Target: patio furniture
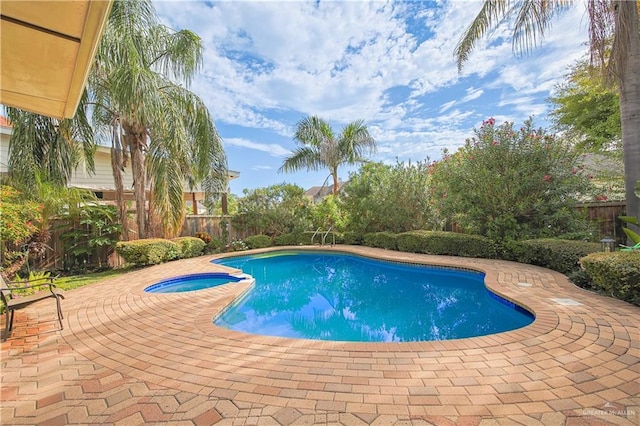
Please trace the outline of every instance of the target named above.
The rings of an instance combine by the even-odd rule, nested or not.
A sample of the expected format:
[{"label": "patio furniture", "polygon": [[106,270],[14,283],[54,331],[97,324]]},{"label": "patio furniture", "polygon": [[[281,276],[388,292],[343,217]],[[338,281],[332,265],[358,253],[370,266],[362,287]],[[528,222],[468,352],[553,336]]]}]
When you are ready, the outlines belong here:
[{"label": "patio furniture", "polygon": [[629,246],[621,245],[620,251],[631,251],[640,250],[640,242],[639,242],[633,246]]},{"label": "patio furniture", "polygon": [[[56,302],[58,318],[60,329],[64,329],[62,321],[63,317],[61,306],[61,300],[64,296],[54,283],[54,277],[49,277],[39,278],[22,282],[7,282],[0,274],[0,297],[4,305],[5,311],[5,327],[4,340],[9,338],[13,329],[14,311],[28,306],[36,302],[49,298],[54,298]],[[35,293],[26,295],[20,295],[19,291],[28,289],[34,289]]]}]

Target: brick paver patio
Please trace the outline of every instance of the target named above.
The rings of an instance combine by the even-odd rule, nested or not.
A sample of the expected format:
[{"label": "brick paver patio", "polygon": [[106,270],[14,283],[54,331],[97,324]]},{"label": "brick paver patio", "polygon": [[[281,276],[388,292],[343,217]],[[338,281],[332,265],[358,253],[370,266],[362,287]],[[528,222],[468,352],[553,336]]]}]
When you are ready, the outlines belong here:
[{"label": "brick paver patio", "polygon": [[640,308],[582,290],[569,283],[565,276],[543,268],[503,261],[420,255],[359,247],[335,248],[395,260],[459,266],[486,271],[486,284],[494,291],[536,312],[534,324],[514,331],[482,337],[438,342],[400,343],[354,343],[311,341],[249,335],[214,327],[212,317],[249,286],[245,284],[232,284],[191,293],[157,294],[143,293],[143,288],[163,278],[189,273],[219,270],[224,268],[210,263],[211,256],[162,264],[68,292],[63,303],[65,330],[58,330],[54,304],[43,301],[17,313],[14,335],[2,344],[1,423],[51,425],[78,424],[197,424],[334,424],[537,425],[640,425]]}]

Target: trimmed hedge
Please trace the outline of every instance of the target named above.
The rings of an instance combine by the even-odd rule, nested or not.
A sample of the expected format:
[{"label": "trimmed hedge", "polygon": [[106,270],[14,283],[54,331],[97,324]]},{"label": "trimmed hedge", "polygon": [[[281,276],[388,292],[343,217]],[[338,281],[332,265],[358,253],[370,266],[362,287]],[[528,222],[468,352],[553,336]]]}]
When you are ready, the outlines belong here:
[{"label": "trimmed hedge", "polygon": [[437,255],[448,255],[481,258],[495,258],[497,254],[497,248],[495,243],[491,239],[477,235],[438,231],[410,231],[397,235],[397,249],[401,251],[416,253],[423,253]]},{"label": "trimmed hedge", "polygon": [[601,290],[617,298],[640,306],[640,252],[626,252],[604,253],[600,252],[590,254],[580,259],[580,262],[592,280],[596,288]]},{"label": "trimmed hedge", "polygon": [[341,239],[344,244],[351,245],[363,245],[364,243],[364,239],[363,235],[355,232],[347,231],[349,232],[344,232]]},{"label": "trimmed hedge", "polygon": [[397,234],[392,233],[388,232],[377,232],[373,233],[368,233],[364,235],[364,246],[388,249],[391,250],[397,250]]},{"label": "trimmed hedge", "polygon": [[298,245],[307,245],[311,244],[312,233],[291,233],[287,234],[283,234],[276,236],[273,240],[273,245],[277,246]]},{"label": "trimmed hedge", "polygon": [[247,237],[243,240],[247,245],[249,249],[265,248],[271,246],[272,242],[271,237],[267,235],[255,235]]},{"label": "trimmed hedge", "polygon": [[145,239],[130,241],[123,241],[116,243],[115,251],[128,263],[135,265],[150,265],[162,263],[179,257],[180,253],[180,247],[175,242],[165,239],[155,238],[153,239]]},{"label": "trimmed hedge", "polygon": [[600,250],[600,243],[569,240],[549,239],[534,239],[508,243],[506,249],[509,258],[521,263],[525,263],[544,267],[569,275],[574,273],[580,269],[580,258]]},{"label": "trimmed hedge", "polygon": [[205,241],[199,237],[178,237],[171,240],[179,246],[180,250],[180,258],[189,258],[199,256],[203,254],[204,249],[206,245]]}]

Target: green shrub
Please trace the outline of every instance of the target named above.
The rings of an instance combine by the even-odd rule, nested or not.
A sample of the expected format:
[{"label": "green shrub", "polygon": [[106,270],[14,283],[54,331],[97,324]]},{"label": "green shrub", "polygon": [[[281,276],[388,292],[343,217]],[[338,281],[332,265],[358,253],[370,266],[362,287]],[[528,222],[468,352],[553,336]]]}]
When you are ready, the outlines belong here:
[{"label": "green shrub", "polygon": [[242,240],[234,237],[229,243],[226,248],[230,251],[245,251],[249,249],[249,248],[246,243]]},{"label": "green shrub", "polygon": [[579,261],[582,257],[600,250],[600,246],[598,243],[579,241],[552,239],[534,239],[516,242],[512,242],[507,245],[508,252],[508,257],[513,260],[520,262],[544,267],[569,275],[580,269]]},{"label": "green shrub", "polygon": [[212,240],[212,236],[206,232],[198,232],[193,236],[200,239],[206,244],[210,243]]},{"label": "green shrub", "polygon": [[580,262],[591,278],[596,288],[602,290],[615,297],[640,306],[640,253],[629,252],[603,253],[599,252],[590,254],[580,259]]},{"label": "green shrub", "polygon": [[221,252],[224,245],[223,239],[219,238],[212,237],[210,241],[206,244],[204,251],[207,254],[212,254]]},{"label": "green shrub", "polygon": [[196,237],[190,237],[179,237],[172,240],[174,242],[179,246],[180,250],[180,258],[189,258],[198,256],[202,255],[203,252],[206,245],[202,238]]},{"label": "green shrub", "polygon": [[[296,245],[307,245],[311,244],[312,233],[290,233],[279,235],[274,238],[273,244],[277,246]],[[315,240],[317,241],[318,236]]]},{"label": "green shrub", "polygon": [[265,248],[271,246],[272,241],[270,236],[266,235],[255,235],[247,237],[243,240],[247,245],[249,249]]},{"label": "green shrub", "polygon": [[364,244],[365,246],[381,248],[392,250],[397,250],[397,234],[392,233],[388,232],[376,232],[374,233],[368,233],[364,235]]},{"label": "green shrub", "polygon": [[427,253],[426,246],[426,238],[425,234],[429,231],[411,231],[403,233],[397,235],[397,247],[399,251],[414,253]]},{"label": "green shrub", "polygon": [[476,235],[437,231],[411,231],[397,235],[397,248],[401,251],[439,255],[449,255],[482,258],[495,258],[497,251],[496,244],[488,238],[482,236]]},{"label": "green shrub", "polygon": [[348,231],[349,232],[344,232],[342,235],[342,241],[344,244],[351,245],[362,245],[364,242],[364,238],[362,234],[356,232]]},{"label": "green shrub", "polygon": [[128,263],[135,265],[148,265],[157,264],[178,258],[180,254],[180,247],[175,242],[164,239],[157,238],[155,239],[145,239],[130,241],[124,241],[116,243],[116,252]]}]

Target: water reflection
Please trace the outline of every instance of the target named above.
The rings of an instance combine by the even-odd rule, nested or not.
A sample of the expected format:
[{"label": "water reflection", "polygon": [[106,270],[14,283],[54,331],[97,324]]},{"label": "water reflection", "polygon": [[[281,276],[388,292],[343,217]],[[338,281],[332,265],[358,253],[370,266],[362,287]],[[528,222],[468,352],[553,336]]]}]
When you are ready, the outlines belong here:
[{"label": "water reflection", "polygon": [[483,275],[470,272],[410,266],[370,260],[348,255],[301,253],[296,255],[223,259],[220,263],[242,269],[256,279],[255,287],[248,296],[218,319],[216,324],[230,329],[258,334],[325,340],[395,342],[439,340],[477,336],[519,328],[530,323],[533,319],[492,298],[483,283]]}]

